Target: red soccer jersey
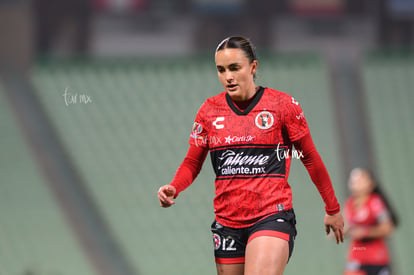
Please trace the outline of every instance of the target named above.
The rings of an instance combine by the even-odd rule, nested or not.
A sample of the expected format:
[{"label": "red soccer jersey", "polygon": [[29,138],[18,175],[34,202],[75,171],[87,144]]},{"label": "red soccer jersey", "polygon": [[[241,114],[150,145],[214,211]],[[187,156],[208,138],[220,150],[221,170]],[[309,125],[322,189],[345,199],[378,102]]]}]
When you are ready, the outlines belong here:
[{"label": "red soccer jersey", "polygon": [[210,98],[202,105],[197,114],[191,133],[190,144],[204,147],[210,150],[211,160],[216,176],[215,181],[216,195],[214,201],[214,207],[217,221],[225,226],[234,227],[244,227],[252,225],[258,220],[272,214],[292,208],[292,196],[291,189],[287,181],[292,157],[300,157],[300,152],[292,151],[292,143],[308,134],[309,130],[301,108],[296,100],[288,94],[267,88],[261,88],[250,103],[248,107],[242,111],[234,103],[226,92]]},{"label": "red soccer jersey", "polygon": [[[369,198],[360,208],[356,209],[352,198],[348,199],[345,205],[346,218],[350,227],[355,226],[360,226],[367,227],[376,225],[384,219],[388,218],[388,212],[380,196],[376,194],[371,194]],[[355,239],[351,241],[350,248],[348,255],[348,261],[357,263],[360,265],[386,265],[389,261],[389,254],[384,238],[378,238],[371,240],[363,241]]]}]

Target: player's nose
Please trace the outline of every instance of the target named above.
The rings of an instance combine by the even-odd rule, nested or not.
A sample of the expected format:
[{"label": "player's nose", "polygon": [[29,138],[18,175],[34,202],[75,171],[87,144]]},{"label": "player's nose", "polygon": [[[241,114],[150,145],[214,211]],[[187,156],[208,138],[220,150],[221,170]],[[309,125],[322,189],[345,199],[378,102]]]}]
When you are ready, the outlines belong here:
[{"label": "player's nose", "polygon": [[228,83],[230,83],[234,80],[234,76],[233,76],[232,72],[229,71],[225,73],[225,78]]}]

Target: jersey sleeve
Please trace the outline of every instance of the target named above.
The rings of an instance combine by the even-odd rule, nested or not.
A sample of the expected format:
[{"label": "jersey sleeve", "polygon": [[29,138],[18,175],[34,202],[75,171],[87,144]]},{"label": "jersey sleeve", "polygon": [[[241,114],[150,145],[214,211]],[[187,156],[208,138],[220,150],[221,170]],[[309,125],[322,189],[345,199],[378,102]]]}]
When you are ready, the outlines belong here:
[{"label": "jersey sleeve", "polygon": [[317,188],[322,198],[325,203],[325,209],[327,214],[332,215],[338,213],[340,210],[340,206],[337,200],[329,175],[325,166],[321,158],[314,145],[310,133],[304,137],[294,142],[295,148],[300,151],[304,156],[300,159],[306,168],[313,182]]},{"label": "jersey sleeve", "polygon": [[303,112],[300,106],[298,101],[297,101],[292,97],[287,95],[285,99],[283,113],[283,118],[284,128],[287,133],[289,138],[292,142],[300,139],[309,133],[309,129]]},{"label": "jersey sleeve", "polygon": [[208,125],[206,121],[206,103],[204,103],[200,108],[197,114],[191,130],[191,132],[189,142],[190,145],[194,145],[198,147],[200,147],[209,148]]},{"label": "jersey sleeve", "polygon": [[202,147],[198,147],[194,145],[190,145],[187,154],[185,158],[177,170],[175,176],[170,184],[176,188],[175,198],[185,189],[190,186],[199,173],[201,169],[206,157],[208,153],[207,149]]}]

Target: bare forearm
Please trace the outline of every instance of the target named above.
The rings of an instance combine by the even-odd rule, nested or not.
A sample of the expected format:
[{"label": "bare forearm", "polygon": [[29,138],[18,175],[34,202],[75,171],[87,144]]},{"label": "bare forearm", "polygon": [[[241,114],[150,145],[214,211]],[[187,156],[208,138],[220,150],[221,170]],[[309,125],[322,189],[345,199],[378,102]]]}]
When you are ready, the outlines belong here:
[{"label": "bare forearm", "polygon": [[368,227],[366,235],[367,238],[383,238],[387,237],[392,233],[394,228],[391,222],[386,222],[381,224],[369,227]]}]

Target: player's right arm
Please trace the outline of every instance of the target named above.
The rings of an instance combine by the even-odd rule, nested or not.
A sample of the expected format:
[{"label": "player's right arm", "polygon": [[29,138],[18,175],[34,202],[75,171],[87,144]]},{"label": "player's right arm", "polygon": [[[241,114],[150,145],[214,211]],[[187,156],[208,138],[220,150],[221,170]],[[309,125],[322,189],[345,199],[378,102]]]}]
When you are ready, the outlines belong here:
[{"label": "player's right arm", "polygon": [[208,149],[206,147],[202,147],[194,145],[190,145],[189,149],[185,158],[177,170],[175,175],[171,183],[167,185],[161,187],[158,191],[158,198],[160,202],[160,206],[165,207],[171,207],[174,203],[173,199],[177,197],[179,193],[186,189],[192,183],[199,173],[202,167],[204,161],[208,153]]},{"label": "player's right arm", "polygon": [[189,142],[190,145],[186,156],[177,170],[175,175],[171,183],[161,187],[158,191],[158,198],[162,207],[171,207],[174,203],[173,199],[177,197],[179,193],[186,189],[192,183],[199,173],[202,167],[204,161],[208,153],[208,128],[205,119],[205,111],[207,104],[203,104],[200,108],[196,116],[191,132]]}]

